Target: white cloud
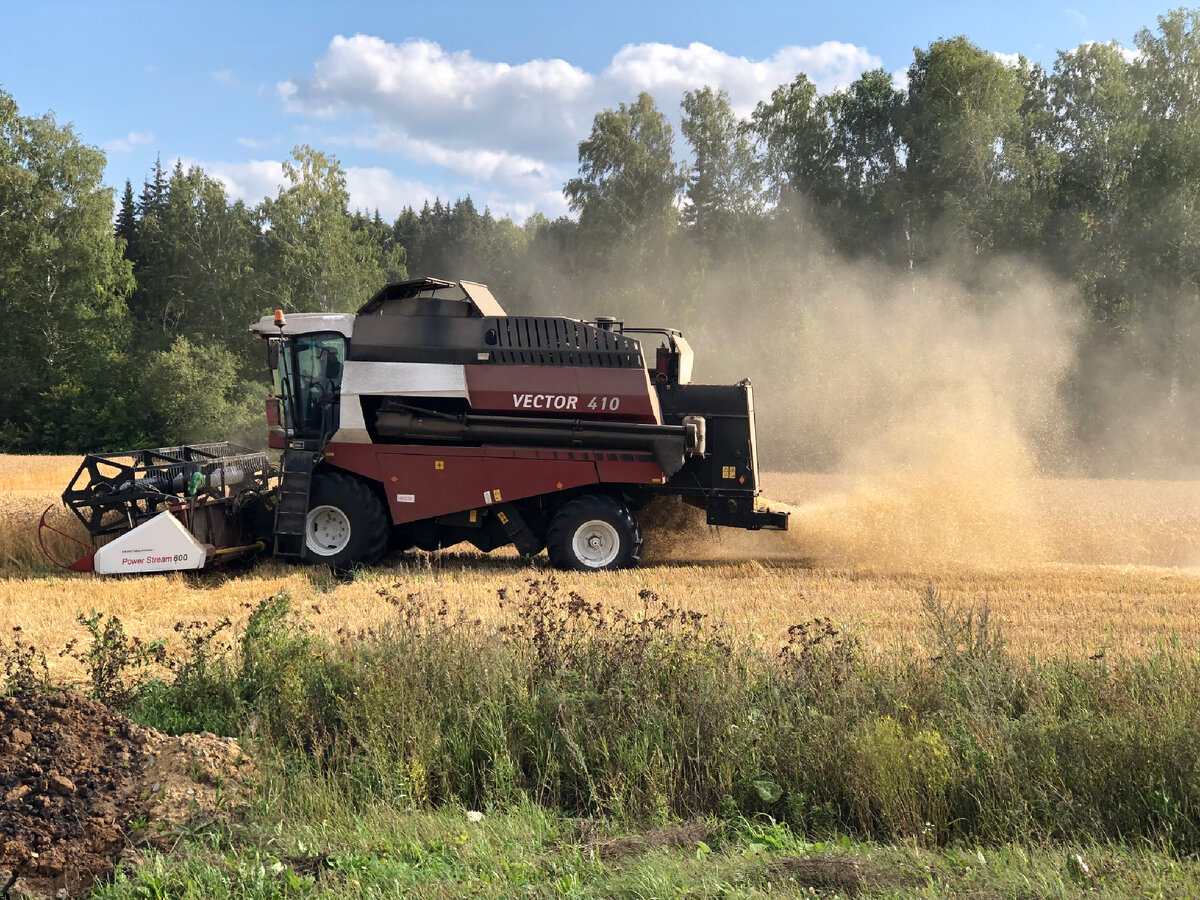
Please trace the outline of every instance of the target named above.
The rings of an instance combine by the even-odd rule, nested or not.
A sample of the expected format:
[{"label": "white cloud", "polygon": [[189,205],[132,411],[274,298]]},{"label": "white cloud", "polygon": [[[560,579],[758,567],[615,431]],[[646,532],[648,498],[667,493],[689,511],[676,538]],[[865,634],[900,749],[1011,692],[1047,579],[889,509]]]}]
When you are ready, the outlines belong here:
[{"label": "white cloud", "polygon": [[1128,64],[1132,64],[1141,60],[1143,57],[1142,51],[1135,48],[1127,48],[1118,44],[1117,49]]},{"label": "white cloud", "polygon": [[747,115],[759,101],[767,97],[779,85],[792,81],[798,72],[804,72],[822,93],[847,86],[863,72],[881,66],[881,59],[852,44],[829,41],[813,47],[787,46],[768,59],[757,61],[732,56],[702,43],[692,43],[686,48],[660,43],[629,45],[619,50],[604,76],[630,94],[645,90],[651,92],[663,104],[677,102],[685,91],[709,85],[727,90],[735,110],[741,115]]},{"label": "white cloud", "polygon": [[[440,195],[448,198],[449,194],[444,188],[440,192],[427,184],[400,178],[388,169],[368,167],[344,167],[347,189],[350,195],[349,208],[372,212],[378,207],[382,216],[389,221],[393,220],[406,205],[420,209],[425,199]],[[290,183],[284,175],[283,164],[281,160],[253,160],[246,162],[205,162],[183,158],[184,168],[198,164],[209,176],[221,181],[231,199],[241,199],[249,205],[256,205],[265,197],[276,197],[281,187]]]},{"label": "white cloud", "polygon": [[264,138],[262,139],[240,136],[235,139],[237,143],[248,148],[255,149],[271,146],[278,143],[282,139],[278,136],[274,136],[270,138]]},{"label": "white cloud", "polygon": [[[1112,47],[1120,54],[1127,64],[1131,65],[1141,60],[1144,57],[1141,50],[1134,48],[1127,48],[1114,40],[1106,45]],[[1087,41],[1079,45],[1077,49],[1069,52],[1072,54],[1080,50],[1084,50],[1101,42]]]},{"label": "white cloud", "polygon": [[993,51],[992,56],[1011,68],[1015,68],[1020,64],[1021,54],[1017,53],[1004,53]]},{"label": "white cloud", "polygon": [[409,40],[397,45],[372,36],[335,37],[310,74],[280,83],[277,88],[287,110],[324,118],[365,110],[379,123],[403,127],[406,132],[419,138],[454,142],[459,146],[477,146],[484,139],[511,152],[533,152],[544,147],[548,138],[561,148],[563,134],[581,130],[580,111],[590,109],[589,97],[595,78],[563,60],[535,60],[516,65],[480,61],[467,51],[450,53],[428,40]]},{"label": "white cloud", "polygon": [[350,197],[350,207],[370,213],[377,209],[386,221],[392,221],[406,205],[420,209],[426,199],[437,196],[438,192],[426,184],[397,177],[390,169],[377,167],[351,167],[346,170],[346,182]]},{"label": "white cloud", "polygon": [[282,163],[276,160],[254,160],[236,163],[220,162],[202,162],[184,159],[185,168],[193,164],[201,166],[208,175],[221,181],[232,199],[240,199],[251,205],[259,203],[264,197],[277,195],[279,188],[285,181]]},{"label": "white cloud", "polygon": [[229,86],[235,84],[237,80],[236,73],[230,68],[211,72],[211,76],[216,83],[225,86]]},{"label": "white cloud", "polygon": [[131,131],[124,137],[111,140],[103,144],[103,149],[108,152],[126,153],[131,151],[134,147],[154,142],[155,138],[154,133]]},{"label": "white cloud", "polygon": [[[736,109],[744,114],[779,85],[803,70],[823,92],[848,84],[864,70],[880,65],[879,58],[854,45],[829,41],[814,47],[788,46],[763,61],[734,56],[697,42],[685,47],[656,43],[624,46],[600,74],[590,73],[562,59],[541,59],[512,64],[480,60],[468,51],[449,52],[433,41],[413,39],[395,45],[374,35],[336,36],[310,73],[277,84],[277,92],[289,112],[325,119],[365,113],[377,127],[406,135],[395,152],[419,153],[424,142],[449,151],[498,153],[496,166],[503,169],[501,160],[516,159],[555,164],[573,162],[578,141],[586,135],[595,113],[646,90],[654,94],[661,108],[676,120],[682,91],[710,85],[728,90]],[[448,157],[455,168],[464,166],[463,157]],[[479,156],[471,165],[490,165]]]},{"label": "white cloud", "polygon": [[361,134],[348,141],[358,147],[386,153],[400,154],[420,164],[437,166],[475,182],[496,184],[524,192],[541,189],[551,186],[560,187],[568,176],[566,170],[529,156],[482,148],[454,149],[433,141],[410,138],[404,131],[387,127],[379,127],[373,132]]},{"label": "white cloud", "polygon": [[[734,56],[700,42],[681,47],[659,42],[623,46],[602,70],[591,72],[563,59],[537,59],[514,63],[482,60],[469,51],[451,51],[428,39],[410,39],[394,44],[374,35],[335,36],[309,72],[278,83],[274,88],[287,112],[325,122],[351,122],[340,137],[326,134],[321,140],[393,155],[445,173],[445,184],[435,185],[443,199],[471,194],[479,206],[488,205],[496,215],[508,214],[519,220],[536,208],[554,216],[566,211],[561,186],[575,169],[577,143],[588,134],[595,114],[648,90],[676,126],[683,92],[708,85],[728,91],[736,113],[745,116],[777,87],[804,72],[823,93],[847,85],[864,71],[881,65],[881,60],[860,46],[832,41],[809,47],[787,45],[763,60]],[[418,206],[434,194],[428,184],[396,178],[385,168],[362,168],[350,184],[355,204],[390,212],[408,203]],[[247,147],[263,146],[246,138],[238,141]]]}]

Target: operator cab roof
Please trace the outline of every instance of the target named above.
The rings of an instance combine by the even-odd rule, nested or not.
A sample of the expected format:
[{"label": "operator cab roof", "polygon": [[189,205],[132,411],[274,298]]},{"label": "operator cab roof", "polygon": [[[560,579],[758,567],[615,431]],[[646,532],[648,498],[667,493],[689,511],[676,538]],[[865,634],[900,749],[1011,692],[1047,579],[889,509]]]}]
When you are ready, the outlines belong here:
[{"label": "operator cab roof", "polygon": [[258,322],[251,325],[250,330],[256,338],[287,336],[325,332],[337,332],[348,338],[352,337],[353,331],[354,316],[350,314],[316,313],[288,313],[283,330],[276,326],[273,314],[262,316]]},{"label": "operator cab roof", "polygon": [[382,315],[437,316],[468,318],[501,317],[507,315],[485,285],[466,281],[453,282],[427,277],[403,282],[389,283],[362,306],[357,312],[358,316]]}]

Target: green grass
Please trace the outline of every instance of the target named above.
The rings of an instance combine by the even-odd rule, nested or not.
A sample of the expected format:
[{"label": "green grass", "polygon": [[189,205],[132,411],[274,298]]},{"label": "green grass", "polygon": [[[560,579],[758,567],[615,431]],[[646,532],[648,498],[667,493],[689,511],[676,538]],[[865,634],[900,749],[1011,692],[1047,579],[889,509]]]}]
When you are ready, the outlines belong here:
[{"label": "green grass", "polygon": [[612,853],[599,850],[606,838],[580,841],[581,822],[526,804],[472,823],[460,808],[448,808],[435,812],[405,812],[386,807],[369,810],[343,808],[335,817],[317,821],[287,815],[294,792],[284,788],[245,825],[187,840],[169,852],[152,852],[137,866],[127,866],[94,894],[107,900],[167,897],[183,898],[388,897],[435,898],[617,898],[886,897],[894,898],[1009,897],[1188,897],[1200,893],[1200,864],[1159,849],[1096,846],[922,848],[854,843],[847,839],[808,843],[785,826],[768,822],[712,823],[709,841]]},{"label": "green grass", "polygon": [[[925,643],[905,659],[865,653],[856,637],[823,620],[797,624],[782,652],[735,639],[726,629],[643,591],[641,612],[627,615],[561,592],[552,578],[528,583],[504,599],[513,615],[505,627],[454,619],[416,594],[390,597],[395,615],[375,628],[330,640],[314,635],[281,594],[262,602],[227,652],[222,628],[181,630],[169,678],[137,685],[126,711],[141,723],[176,732],[202,730],[242,736],[267,777],[250,818],[226,829],[188,838],[101,889],[110,897],[430,896],[717,897],[848,895],[894,896],[1195,896],[1200,848],[1200,661],[1173,646],[1139,659],[1021,660],[1009,653],[985,610],[948,609],[932,588],[927,593]],[[702,823],[681,848],[599,842],[604,835],[643,834],[651,845],[677,823]],[[484,823],[468,823],[463,810],[486,811]],[[100,654],[99,671],[124,675]]]},{"label": "green grass", "polygon": [[647,591],[642,612],[631,617],[558,592],[552,580],[531,583],[508,599],[515,623],[500,628],[456,620],[414,596],[394,597],[395,617],[377,628],[328,641],[311,634],[281,594],[262,603],[229,653],[216,653],[209,639],[194,640],[174,661],[175,679],[144,686],[130,711],[135,718],[168,731],[199,730],[250,735],[294,777],[328,781],[340,801],[426,811],[448,805],[492,809],[530,802],[574,816],[638,823],[766,815],[816,839],[833,834],[924,845],[1144,841],[1192,854],[1200,848],[1200,661],[1171,649],[1138,660],[1017,660],[981,612],[946,609],[930,590],[926,646],[905,661],[865,654],[854,637],[823,621],[798,624],[782,653],[767,654],[696,614],[665,606]]}]

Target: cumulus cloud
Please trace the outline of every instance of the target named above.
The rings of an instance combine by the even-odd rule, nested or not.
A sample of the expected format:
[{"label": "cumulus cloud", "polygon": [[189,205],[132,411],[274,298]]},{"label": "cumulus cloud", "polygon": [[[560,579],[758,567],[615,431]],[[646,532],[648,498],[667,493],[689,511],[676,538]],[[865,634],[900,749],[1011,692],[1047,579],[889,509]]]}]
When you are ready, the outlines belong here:
[{"label": "cumulus cloud", "polygon": [[595,77],[563,60],[535,60],[515,65],[478,60],[468,51],[448,52],[432,41],[416,39],[393,45],[376,36],[334,37],[325,55],[316,62],[312,74],[281,82],[277,87],[287,110],[326,119],[352,112],[366,111],[379,123],[400,127],[414,136],[462,147],[487,145],[515,152],[535,152],[544,147],[548,138],[561,147],[563,131],[576,135],[586,123],[581,117],[589,108]]},{"label": "cumulus cloud", "polygon": [[222,182],[228,195],[233,199],[240,199],[251,205],[256,204],[268,196],[275,196],[285,180],[282,162],[277,160],[252,160],[244,162],[202,162],[190,160],[184,160],[185,167],[195,164],[201,166],[208,175]]},{"label": "cumulus cloud", "polygon": [[778,85],[792,81],[797,74],[803,71],[822,93],[849,85],[863,72],[881,66],[881,59],[852,44],[829,41],[813,47],[788,46],[767,59],[758,61],[732,56],[698,41],[685,48],[659,43],[628,45],[617,52],[605,74],[605,79],[631,96],[642,90],[650,91],[662,103],[678,102],[683,92],[707,85],[722,88],[729,92],[733,108],[741,115],[747,115],[759,101],[767,97]]},{"label": "cumulus cloud", "polygon": [[346,182],[350,197],[350,207],[370,213],[377,209],[386,220],[393,220],[406,205],[419,209],[426,199],[437,195],[438,191],[427,184],[397,177],[391,170],[379,167],[351,167],[346,170]]},{"label": "cumulus cloud", "polygon": [[[1127,64],[1131,65],[1141,60],[1143,57],[1142,51],[1136,48],[1127,48],[1116,41],[1112,41],[1107,44],[1113,47],[1120,54]],[[1072,53],[1094,46],[1101,42],[1091,41],[1087,41],[1080,44],[1077,49],[1069,52]]]},{"label": "cumulus cloud", "polygon": [[402,130],[384,126],[367,133],[360,134],[345,143],[385,153],[400,154],[420,164],[439,167],[475,183],[496,185],[525,193],[561,186],[568,176],[567,170],[530,156],[483,148],[454,149],[434,141],[412,138]]},{"label": "cumulus cloud", "polygon": [[115,152],[124,153],[129,152],[135,147],[153,142],[155,138],[154,133],[131,131],[124,137],[108,141],[103,144],[103,149],[108,152]]},{"label": "cumulus cloud", "polygon": [[[345,167],[347,189],[350,195],[349,207],[370,213],[378,208],[382,216],[390,220],[395,218],[405,206],[421,207],[427,197],[450,196],[444,186],[440,189],[421,182],[400,178],[388,169],[375,167]],[[289,184],[284,174],[283,161],[266,159],[243,162],[206,162],[183,158],[183,166],[199,165],[211,177],[221,181],[231,199],[239,199],[250,205],[258,204],[264,197],[276,197],[281,187]]]},{"label": "cumulus cloud", "polygon": [[659,43],[628,45],[620,49],[601,72],[589,72],[563,59],[535,59],[514,64],[484,60],[467,51],[450,51],[427,39],[412,39],[394,44],[374,35],[335,36],[310,71],[275,85],[286,111],[326,122],[354,121],[359,130],[340,141],[445,170],[448,175],[475,185],[476,200],[494,190],[495,209],[559,211],[565,209],[560,187],[574,169],[577,144],[589,132],[594,114],[648,90],[677,125],[682,92],[707,85],[728,90],[735,110],[743,116],[777,87],[804,71],[822,92],[849,85],[862,71],[880,66],[880,59],[854,44],[827,42],[812,47],[786,46],[764,60],[734,56],[700,42],[681,47]]},{"label": "cumulus cloud", "polygon": [[1143,56],[1142,51],[1135,48],[1127,48],[1118,44],[1117,49],[1128,64],[1132,64],[1141,60]]},{"label": "cumulus cloud", "polygon": [[1005,53],[993,51],[992,56],[1011,68],[1015,68],[1020,65],[1021,54],[1017,53]]},{"label": "cumulus cloud", "polygon": [[257,149],[274,145],[279,143],[283,139],[278,136],[260,139],[243,136],[236,137],[237,143],[248,148]]}]

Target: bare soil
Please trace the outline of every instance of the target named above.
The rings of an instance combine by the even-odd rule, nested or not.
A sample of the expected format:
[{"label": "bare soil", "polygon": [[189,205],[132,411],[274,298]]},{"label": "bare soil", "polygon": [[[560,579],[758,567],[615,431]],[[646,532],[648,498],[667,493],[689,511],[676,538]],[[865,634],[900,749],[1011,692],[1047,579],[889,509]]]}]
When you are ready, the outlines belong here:
[{"label": "bare soil", "polygon": [[188,735],[173,738],[143,727],[75,691],[34,693],[0,699],[0,897],[74,895],[89,890],[96,879],[106,877],[122,851],[157,837],[173,825],[194,824],[226,817],[244,803],[254,768],[235,741],[210,735]]}]

